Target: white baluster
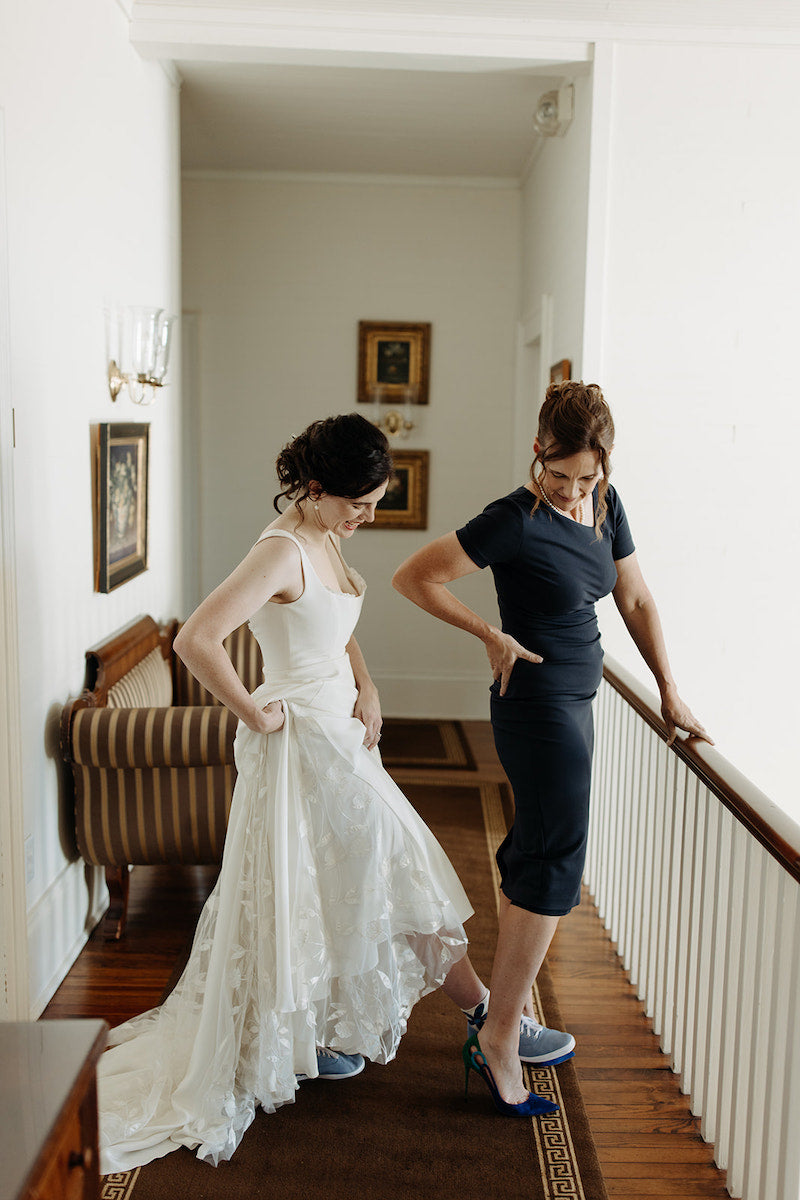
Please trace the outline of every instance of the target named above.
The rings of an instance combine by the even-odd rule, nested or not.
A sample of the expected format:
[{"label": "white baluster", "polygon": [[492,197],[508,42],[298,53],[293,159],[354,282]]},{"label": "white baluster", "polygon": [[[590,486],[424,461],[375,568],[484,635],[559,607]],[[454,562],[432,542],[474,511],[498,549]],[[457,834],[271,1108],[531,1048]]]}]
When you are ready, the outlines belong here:
[{"label": "white baluster", "polygon": [[685,765],[671,752],[665,748],[670,768],[668,789],[666,795],[666,816],[667,834],[664,847],[666,871],[665,904],[663,943],[662,1024],[661,1048],[666,1055],[672,1056],[679,929],[680,887],[682,860],[681,836],[683,825],[683,809],[685,789]]},{"label": "white baluster", "polygon": [[754,965],[755,1007],[752,1019],[752,1038],[747,1048],[748,1068],[747,1092],[748,1096],[747,1127],[743,1132],[741,1178],[743,1195],[757,1197],[770,1113],[767,1108],[768,1078],[775,1037],[770,1018],[773,1006],[773,992],[777,978],[780,919],[777,908],[778,884],[782,870],[770,854],[759,845],[756,850],[761,862],[761,883],[757,896],[758,918],[755,932],[756,946],[756,961]]},{"label": "white baluster", "polygon": [[647,982],[647,965],[649,954],[649,941],[648,937],[652,891],[651,886],[652,875],[651,868],[653,816],[652,795],[650,788],[653,748],[659,741],[651,729],[642,723],[642,765],[640,777],[638,871],[635,887],[637,922],[634,943],[634,954],[636,965],[634,982],[639,1000],[644,1000]]},{"label": "white baluster", "polygon": [[686,813],[686,831],[691,843],[691,854],[686,856],[687,869],[685,887],[687,894],[686,950],[683,981],[683,992],[679,1002],[682,1010],[680,1032],[676,1037],[681,1046],[681,1089],[686,1095],[692,1092],[694,1084],[697,1007],[697,994],[701,971],[700,963],[703,880],[703,866],[706,805],[701,798],[701,789],[698,779],[689,773],[687,778]]},{"label": "white baluster", "polygon": [[717,828],[716,852],[712,870],[715,898],[710,967],[710,1005],[704,1069],[706,1080],[705,1102],[701,1112],[701,1134],[705,1141],[715,1142],[718,1128],[718,1107],[721,1091],[724,1013],[726,1004],[726,949],[729,909],[729,888],[719,882],[729,880],[730,848],[733,819],[725,808],[720,810]]},{"label": "white baluster", "polygon": [[796,881],[790,881],[786,905],[787,957],[786,990],[788,1007],[786,1029],[785,1067],[782,1080],[780,1132],[777,1142],[777,1184],[775,1193],[777,1200],[797,1200],[800,1195],[800,1014],[798,1007],[800,992],[800,888]]},{"label": "white baluster", "polygon": [[741,1195],[744,1172],[744,1153],[750,1117],[750,1057],[753,1053],[756,1033],[754,1022],[756,1010],[755,998],[761,969],[763,930],[759,933],[763,859],[760,846],[742,826],[738,826],[739,840],[744,846],[744,866],[741,876],[741,895],[742,915],[737,977],[734,981],[735,1029],[732,1078],[729,1099],[730,1152],[728,1158],[728,1186],[733,1195]]},{"label": "white baluster", "polygon": [[672,989],[671,1051],[673,1070],[681,1075],[684,1063],[686,1036],[686,1000],[688,965],[690,953],[690,926],[692,902],[692,885],[694,842],[694,778],[682,763],[676,775],[676,805],[675,904],[673,919],[675,927],[675,954]]},{"label": "white baluster", "polygon": [[720,1065],[721,1069],[719,1094],[717,1100],[716,1135],[715,1139],[716,1161],[726,1170],[730,1162],[731,1144],[731,1108],[736,1068],[738,1013],[740,994],[745,914],[743,895],[746,878],[749,838],[736,820],[732,820],[731,851],[727,878],[726,897],[728,912],[724,978],[716,983],[722,989]]}]

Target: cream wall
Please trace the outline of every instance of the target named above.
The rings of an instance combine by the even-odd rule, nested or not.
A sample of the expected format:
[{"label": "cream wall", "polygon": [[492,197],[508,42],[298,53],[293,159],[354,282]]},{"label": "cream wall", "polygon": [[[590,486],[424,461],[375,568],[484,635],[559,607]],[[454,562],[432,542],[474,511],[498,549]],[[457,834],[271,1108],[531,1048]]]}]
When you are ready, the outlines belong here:
[{"label": "cream wall", "polygon": [[[16,570],[21,678],[20,701],[31,1009],[38,1014],[82,945],[91,908],[103,907],[99,888],[87,885],[84,865],[73,858],[60,778],[58,723],[61,705],[82,687],[85,649],[142,612],[164,619],[181,609],[179,492],[181,439],[179,355],[171,372],[172,385],[152,409],[139,409],[125,399],[112,406],[105,383],[103,303],[154,304],[180,311],[177,91],[157,64],[143,62],[129,46],[124,12],[108,0],[84,0],[68,5],[29,0],[25,4],[5,5],[0,54],[0,104],[4,114],[9,263],[10,386],[15,415],[16,449],[3,448],[3,467],[14,471]],[[141,420],[151,423],[150,570],[110,595],[94,594],[91,509],[90,426],[96,422]],[[4,794],[3,805],[19,803]]]},{"label": "cream wall", "polygon": [[[796,614],[797,568],[796,462],[800,423],[794,347],[800,320],[799,164],[797,152],[799,50],[795,49],[633,44],[599,46],[596,60],[598,143],[592,174],[593,230],[589,245],[585,372],[603,382],[618,424],[615,480],[626,502],[645,574],[659,603],[677,679],[686,699],[714,734],[721,752],[797,820],[800,815],[795,749],[800,713],[797,683],[800,643]],[[603,618],[605,648],[646,681],[650,677],[610,606]]]},{"label": "cream wall", "polygon": [[[347,548],[350,559],[368,580],[369,591],[358,635],[388,714],[486,716],[488,680],[483,647],[421,613],[389,587],[394,566],[424,542],[459,525],[508,488],[512,478],[513,359],[519,288],[519,190],[511,187],[353,181],[242,179],[184,179],[184,303],[197,317],[200,385],[193,417],[199,430],[198,488],[201,591],[208,592],[238,562],[272,516],[275,456],[283,443],[314,419],[354,408],[358,319],[426,320],[432,323],[431,403],[402,447],[431,450],[430,524],[427,531],[360,531]],[[496,611],[490,576],[485,572],[459,584],[461,596],[488,614]]]}]

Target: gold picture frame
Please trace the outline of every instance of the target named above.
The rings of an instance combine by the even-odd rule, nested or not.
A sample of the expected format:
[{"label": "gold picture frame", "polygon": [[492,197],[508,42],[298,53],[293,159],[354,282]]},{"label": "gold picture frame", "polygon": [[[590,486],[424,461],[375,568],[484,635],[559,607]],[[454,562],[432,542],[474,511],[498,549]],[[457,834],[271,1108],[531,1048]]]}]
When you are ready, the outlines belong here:
[{"label": "gold picture frame", "polygon": [[149,423],[102,423],[95,427],[94,482],[95,550],[95,591],[108,593],[146,570],[148,566],[148,515]]},{"label": "gold picture frame", "polygon": [[571,375],[572,365],[570,360],[565,359],[553,364],[550,369],[550,383],[561,383],[571,379]]},{"label": "gold picture frame", "polygon": [[430,322],[402,322],[358,321],[358,376],[357,399],[358,403],[429,404],[429,393],[431,326]]},{"label": "gold picture frame", "polygon": [[428,529],[429,450],[392,450],[394,470],[386,494],[377,506],[373,528],[412,529]]}]

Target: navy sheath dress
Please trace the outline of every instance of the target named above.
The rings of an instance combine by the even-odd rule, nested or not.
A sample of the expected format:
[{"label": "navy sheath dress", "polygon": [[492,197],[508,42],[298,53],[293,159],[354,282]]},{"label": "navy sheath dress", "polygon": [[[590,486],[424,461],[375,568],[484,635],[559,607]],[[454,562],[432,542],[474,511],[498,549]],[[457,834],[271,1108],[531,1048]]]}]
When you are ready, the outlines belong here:
[{"label": "navy sheath dress", "polygon": [[[593,739],[592,702],[602,677],[603,656],[594,603],[613,589],[617,580],[615,563],[635,550],[624,509],[612,485],[606,493],[607,512],[599,541],[594,526],[581,525],[541,503],[534,513],[535,495],[524,486],[495,502],[455,533],[462,547],[477,566],[492,568],[503,631],[543,658],[541,665],[517,660],[505,696],[499,697],[499,681],[491,687],[491,717],[497,751],[514,793],[516,819],[496,854],[504,893],[512,903],[535,913],[562,916],[578,903],[586,847]],[[596,511],[597,489],[592,498]]]}]

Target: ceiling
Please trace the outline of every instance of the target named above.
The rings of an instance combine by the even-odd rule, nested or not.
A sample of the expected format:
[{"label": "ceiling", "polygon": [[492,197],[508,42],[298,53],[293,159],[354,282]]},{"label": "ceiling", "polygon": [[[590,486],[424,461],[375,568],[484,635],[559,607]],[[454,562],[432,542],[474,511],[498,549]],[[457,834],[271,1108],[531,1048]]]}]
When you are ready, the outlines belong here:
[{"label": "ceiling", "polygon": [[250,63],[187,61],[175,62],[182,79],[181,116],[182,166],[185,171],[309,172],[520,179],[539,140],[531,120],[539,97],[562,82],[565,75],[554,76],[552,64],[494,71],[470,72]]},{"label": "ceiling", "polygon": [[541,94],[589,69],[593,43],[599,35],[615,38],[796,44],[800,41],[800,6],[796,0],[630,0],[116,0],[131,7],[131,37],[143,55],[173,61],[182,77],[182,160],[184,170],[335,173],[520,179],[538,148],[531,117]]}]

